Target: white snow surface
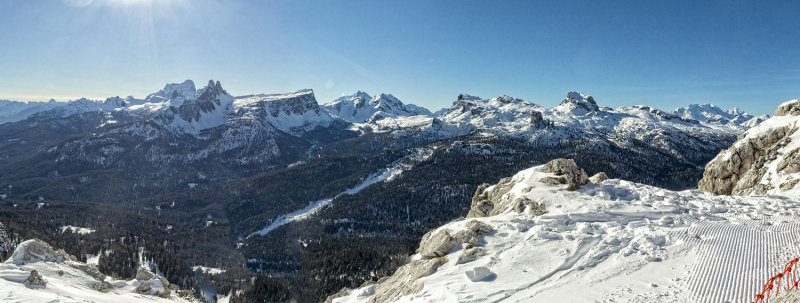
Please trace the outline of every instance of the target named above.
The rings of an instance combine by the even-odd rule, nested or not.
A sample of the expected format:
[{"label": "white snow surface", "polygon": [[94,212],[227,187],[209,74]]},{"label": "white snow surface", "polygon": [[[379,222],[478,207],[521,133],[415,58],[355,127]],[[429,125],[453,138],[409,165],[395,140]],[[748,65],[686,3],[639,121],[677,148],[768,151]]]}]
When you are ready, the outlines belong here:
[{"label": "white snow surface", "polygon": [[[573,192],[545,185],[537,181],[547,175],[535,167],[520,172],[513,177],[516,183],[508,195],[527,198],[546,205],[549,213],[535,217],[509,210],[496,216],[455,221],[440,227],[454,234],[473,219],[492,225],[494,231],[484,236],[477,245],[488,253],[471,263],[455,264],[464,247],[458,245],[445,256],[446,263],[430,276],[420,278],[425,287],[419,293],[398,297],[395,302],[750,302],[771,276],[781,271],[785,263],[800,254],[800,198],[784,196],[753,196],[745,197],[719,196],[695,190],[672,191],[616,179],[586,185]],[[375,292],[374,284],[353,291],[333,302],[366,302]]]},{"label": "white snow surface", "polygon": [[67,225],[65,226],[61,226],[59,229],[62,234],[66,232],[75,233],[82,235],[90,234],[95,232],[95,230],[90,228],[71,226],[73,225]]},{"label": "white snow surface", "polygon": [[198,265],[199,266],[194,266],[193,265],[192,270],[197,271],[199,271],[205,274],[212,275],[216,275],[224,273],[226,270],[218,268],[202,266]]},{"label": "white snow surface", "polygon": [[[114,286],[107,292],[101,292],[92,288],[92,284],[96,283],[95,279],[78,267],[87,265],[83,263],[65,260],[42,261],[25,263],[15,261],[30,240],[20,244],[12,257],[0,264],[0,297],[3,302],[62,302],[67,303],[76,302],[107,302],[111,303],[126,302],[190,302],[173,295],[168,298],[163,298],[152,295],[139,294],[134,291],[140,283],[153,283],[153,281],[123,280],[116,280],[106,276],[105,281]],[[29,287],[23,284],[30,274],[32,270],[36,270],[47,282],[46,287]]]}]

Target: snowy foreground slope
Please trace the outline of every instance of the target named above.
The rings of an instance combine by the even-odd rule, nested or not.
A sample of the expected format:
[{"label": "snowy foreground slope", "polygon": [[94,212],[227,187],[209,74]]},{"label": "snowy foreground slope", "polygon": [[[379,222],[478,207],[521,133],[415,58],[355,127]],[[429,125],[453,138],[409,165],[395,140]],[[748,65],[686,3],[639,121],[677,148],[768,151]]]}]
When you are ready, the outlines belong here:
[{"label": "snowy foreground slope", "polygon": [[0,263],[0,300],[6,302],[192,302],[191,297],[183,298],[177,295],[177,289],[170,286],[166,280],[142,267],[133,280],[117,280],[107,277],[98,271],[96,266],[75,261],[62,251],[56,251],[46,243],[39,240],[28,240],[18,245],[13,255],[3,263]]},{"label": "snowy foreground slope", "polygon": [[341,292],[333,302],[676,302],[749,302],[772,274],[779,272],[785,262],[800,254],[800,199],[784,196],[720,196],[695,190],[677,192],[616,179],[604,180],[601,175],[590,178],[596,183],[585,184],[586,176],[572,161],[562,160],[527,169],[490,187],[481,187],[476,194],[468,218],[449,223],[424,236],[417,254],[391,277],[359,289]]}]

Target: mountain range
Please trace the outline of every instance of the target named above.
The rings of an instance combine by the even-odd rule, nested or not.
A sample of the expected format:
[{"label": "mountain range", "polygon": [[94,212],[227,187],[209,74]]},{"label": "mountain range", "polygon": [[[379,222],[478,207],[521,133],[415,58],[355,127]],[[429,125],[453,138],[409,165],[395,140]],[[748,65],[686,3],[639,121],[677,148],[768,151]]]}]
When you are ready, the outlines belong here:
[{"label": "mountain range", "polygon": [[[199,296],[238,291],[230,300],[281,300],[319,301],[345,287],[353,288],[391,274],[414,253],[422,236],[431,229],[468,214],[470,199],[482,183],[494,183],[519,171],[558,158],[571,158],[589,174],[603,172],[609,177],[675,190],[694,188],[703,176],[703,166],[750,128],[766,118],[733,110],[725,111],[710,105],[685,107],[669,113],[649,106],[607,108],[589,95],[570,91],[558,106],[550,108],[506,95],[488,99],[462,94],[456,97],[451,107],[436,113],[402,102],[388,93],[371,96],[361,91],[320,106],[311,89],[279,94],[230,95],[219,81],[210,81],[198,90],[190,80],[169,85],[143,99],[114,97],[101,101],[81,99],[33,113],[0,109],[12,121],[0,125],[0,202],[52,219],[45,225],[72,226],[97,230],[93,235],[72,235],[63,248],[81,260],[88,252],[107,251],[99,261],[105,274],[123,276],[135,273],[135,268],[110,266],[116,262],[135,264],[125,252],[135,247],[107,240],[132,234],[149,240],[144,245],[169,280],[181,279],[181,287],[198,289]],[[0,212],[0,220],[27,235],[51,239],[52,231],[30,224],[31,218]],[[153,226],[139,226],[132,222],[109,224],[124,214],[150,219]],[[224,269],[225,273],[212,276],[180,270],[197,266]],[[84,214],[62,217],[66,207],[105,213],[103,218]],[[168,251],[152,243],[174,242]],[[85,244],[88,237],[108,244]],[[236,282],[256,277],[252,285]],[[70,244],[83,238],[81,246]]]}]

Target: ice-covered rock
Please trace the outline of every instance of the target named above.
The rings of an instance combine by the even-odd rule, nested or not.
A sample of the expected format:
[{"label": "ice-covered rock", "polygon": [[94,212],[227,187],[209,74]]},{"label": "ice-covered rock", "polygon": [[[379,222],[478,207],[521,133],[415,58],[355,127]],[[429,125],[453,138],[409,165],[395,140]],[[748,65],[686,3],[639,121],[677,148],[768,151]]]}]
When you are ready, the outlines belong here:
[{"label": "ice-covered rock", "polygon": [[730,195],[769,194],[787,194],[795,189],[800,181],[800,135],[797,131],[800,126],[800,100],[792,100],[781,105],[773,117],[746,132],[728,149],[721,152],[710,162],[706,166],[703,177],[698,184],[699,190],[720,194]]}]

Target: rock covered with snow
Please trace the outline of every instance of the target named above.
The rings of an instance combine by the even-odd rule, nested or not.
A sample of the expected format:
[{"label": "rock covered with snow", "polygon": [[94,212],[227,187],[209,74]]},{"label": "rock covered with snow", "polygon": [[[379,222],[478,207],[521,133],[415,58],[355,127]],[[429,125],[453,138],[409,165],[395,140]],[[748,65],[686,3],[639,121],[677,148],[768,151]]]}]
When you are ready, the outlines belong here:
[{"label": "rock covered with snow", "polygon": [[24,282],[25,285],[29,287],[46,287],[47,283],[47,281],[39,274],[37,270],[32,270],[29,276]]},{"label": "rock covered with snow", "polygon": [[800,100],[792,100],[781,105],[773,117],[746,132],[728,149],[721,152],[706,166],[703,177],[698,184],[698,189],[718,194],[732,195],[769,194],[790,194],[797,190],[800,179],[800,135],[797,131],[800,126]]},{"label": "rock covered with snow", "polygon": [[579,168],[572,159],[555,159],[532,171],[539,179],[525,182],[520,179],[520,175],[502,179],[495,185],[483,184],[477,190],[472,200],[468,218],[494,216],[509,211],[521,212],[526,211],[534,216],[543,214],[547,212],[546,206],[536,200],[520,195],[514,195],[509,193],[524,191],[529,191],[534,187],[543,185],[570,190],[575,190],[587,183],[589,179],[583,169]]},{"label": "rock covered with snow", "polygon": [[782,103],[775,111],[774,116],[800,116],[800,99],[797,99]]},{"label": "rock covered with snow", "polygon": [[575,115],[584,115],[590,112],[597,111],[600,109],[593,97],[582,93],[571,91],[573,92],[568,92],[567,96],[557,108],[562,111],[571,113]]},{"label": "rock covered with snow", "polygon": [[75,257],[68,254],[62,250],[55,250],[47,243],[38,239],[33,239],[22,242],[18,245],[15,251],[10,258],[5,262],[11,262],[17,265],[22,265],[35,262],[51,262],[58,263],[70,260],[74,261]]}]

